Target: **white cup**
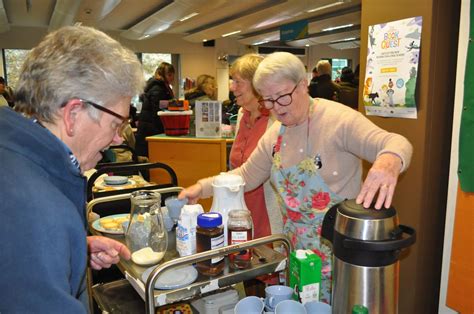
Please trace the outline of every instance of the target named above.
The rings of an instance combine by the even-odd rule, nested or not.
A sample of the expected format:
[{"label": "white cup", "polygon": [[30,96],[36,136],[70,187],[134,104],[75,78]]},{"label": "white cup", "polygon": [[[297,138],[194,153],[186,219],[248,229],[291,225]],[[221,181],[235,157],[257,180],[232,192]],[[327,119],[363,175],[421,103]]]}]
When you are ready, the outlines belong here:
[{"label": "white cup", "polygon": [[303,304],[293,300],[285,300],[278,303],[275,308],[275,314],[307,314],[307,312]]},{"label": "white cup", "polygon": [[287,286],[281,285],[272,285],[274,286],[269,286],[265,288],[265,293],[266,297],[265,302],[267,306],[271,309],[274,309],[279,302],[286,300],[291,300],[292,298],[293,293],[293,289]]},{"label": "white cup", "polygon": [[314,313],[317,314],[331,314],[332,312],[331,306],[328,304],[321,302],[315,301],[311,301],[304,304],[304,306],[308,314]]},{"label": "white cup", "polygon": [[250,296],[242,299],[237,303],[234,309],[234,313],[237,314],[260,314],[263,312],[264,306],[263,300],[255,296]]}]

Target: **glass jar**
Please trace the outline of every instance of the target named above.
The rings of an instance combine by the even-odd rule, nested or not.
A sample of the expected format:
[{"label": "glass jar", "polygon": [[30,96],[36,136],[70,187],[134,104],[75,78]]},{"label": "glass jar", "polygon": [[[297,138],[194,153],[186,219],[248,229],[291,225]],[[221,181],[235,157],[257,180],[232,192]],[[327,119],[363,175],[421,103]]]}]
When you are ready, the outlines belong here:
[{"label": "glass jar", "polygon": [[133,262],[139,265],[153,265],[158,263],[164,256],[167,249],[168,235],[165,227],[161,210],[161,195],[157,192],[145,190],[136,191],[131,194],[131,209],[130,220],[125,235],[126,244],[132,254],[131,258]]},{"label": "glass jar", "polygon": [[[222,216],[218,213],[211,212],[199,214],[197,218],[196,239],[196,247],[197,253],[203,252],[218,248],[224,247],[224,229],[222,223]],[[222,272],[225,264],[224,256],[218,256],[206,261],[198,262],[196,266],[197,270],[203,275],[214,276]]]},{"label": "glass jar", "polygon": [[[228,234],[228,245],[243,243],[253,239],[253,224],[250,211],[243,209],[234,209],[229,212],[228,217],[228,222],[227,226]],[[244,269],[250,267],[252,254],[250,249],[241,250],[241,251],[229,254],[229,259],[230,267],[236,269]]]}]

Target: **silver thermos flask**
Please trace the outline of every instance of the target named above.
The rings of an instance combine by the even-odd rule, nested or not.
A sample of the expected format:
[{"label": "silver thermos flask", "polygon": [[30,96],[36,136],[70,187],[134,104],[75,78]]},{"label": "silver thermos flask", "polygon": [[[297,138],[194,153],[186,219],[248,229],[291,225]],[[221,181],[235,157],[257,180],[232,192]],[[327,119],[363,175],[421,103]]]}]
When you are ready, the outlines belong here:
[{"label": "silver thermos flask", "polygon": [[361,205],[356,204],[354,200],[346,200],[331,208],[325,215],[321,235],[332,243],[333,251],[333,275],[332,314],[345,314],[350,313],[355,305],[362,305],[368,308],[368,314],[398,314],[399,264],[399,256],[402,248],[406,248],[415,243],[416,235],[414,228],[399,224],[396,212],[393,207],[377,210],[373,208],[365,208]]}]

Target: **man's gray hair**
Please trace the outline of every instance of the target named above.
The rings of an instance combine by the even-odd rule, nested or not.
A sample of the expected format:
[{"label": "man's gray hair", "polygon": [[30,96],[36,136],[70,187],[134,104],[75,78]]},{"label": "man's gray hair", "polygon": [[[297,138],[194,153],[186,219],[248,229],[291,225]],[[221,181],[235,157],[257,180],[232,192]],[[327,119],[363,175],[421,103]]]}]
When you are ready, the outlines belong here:
[{"label": "man's gray hair", "polygon": [[327,60],[319,60],[316,66],[319,75],[323,75],[326,74],[331,75],[332,73],[332,67],[329,61]]},{"label": "man's gray hair", "polygon": [[[68,26],[48,34],[28,55],[23,65],[17,86],[15,109],[45,122],[53,122],[59,109],[71,99],[78,98],[93,102],[106,107],[112,105],[123,97],[131,97],[142,92],[145,83],[141,64],[135,54],[130,50],[124,47],[118,42],[102,32],[92,28],[83,26]],[[91,109],[92,114],[95,109]]]}]

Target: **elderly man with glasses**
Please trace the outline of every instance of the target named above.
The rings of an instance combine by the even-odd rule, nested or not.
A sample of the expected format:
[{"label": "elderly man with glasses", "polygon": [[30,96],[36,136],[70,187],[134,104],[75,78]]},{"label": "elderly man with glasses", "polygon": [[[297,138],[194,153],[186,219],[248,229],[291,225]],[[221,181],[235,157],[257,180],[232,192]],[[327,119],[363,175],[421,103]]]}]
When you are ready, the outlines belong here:
[{"label": "elderly man with glasses", "polygon": [[[399,173],[407,169],[411,158],[412,146],[403,136],[382,130],[366,118],[361,113],[339,103],[324,99],[313,99],[308,94],[306,75],[304,65],[296,56],[285,52],[278,52],[269,55],[259,64],[253,79],[254,86],[261,96],[259,103],[273,113],[278,121],[264,134],[249,159],[241,166],[231,171],[242,176],[245,182],[245,191],[250,191],[268,179],[278,193],[278,200],[283,218],[283,231],[289,237],[296,249],[310,249],[320,256],[322,261],[320,300],[329,304],[331,293],[331,247],[320,237],[323,218],[329,208],[347,198],[356,198],[357,203],[369,207],[375,199],[375,208],[390,207]],[[193,202],[212,195],[212,178],[206,178],[181,192],[180,197],[187,197]],[[362,159],[374,163],[362,185]]]},{"label": "elderly man with glasses", "polygon": [[0,182],[2,193],[2,205],[0,209],[2,265],[0,276],[0,313],[87,313],[89,308],[86,286],[86,265],[97,270],[118,262],[121,258],[130,259],[130,252],[122,243],[105,237],[87,236],[87,221],[85,213],[86,195],[86,179],[82,173],[94,167],[101,158],[101,152],[111,145],[122,143],[121,130],[127,122],[131,98],[142,91],[144,82],[141,65],[134,53],[100,31],[87,27],[76,26],[63,28],[49,34],[31,51],[25,61],[18,81],[14,112],[11,108],[0,108]]}]

